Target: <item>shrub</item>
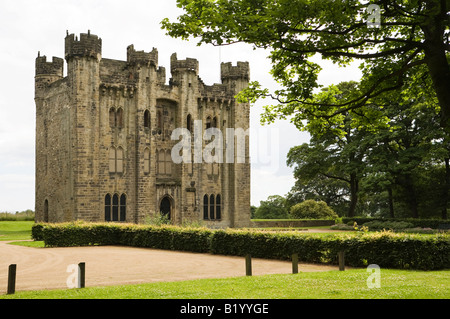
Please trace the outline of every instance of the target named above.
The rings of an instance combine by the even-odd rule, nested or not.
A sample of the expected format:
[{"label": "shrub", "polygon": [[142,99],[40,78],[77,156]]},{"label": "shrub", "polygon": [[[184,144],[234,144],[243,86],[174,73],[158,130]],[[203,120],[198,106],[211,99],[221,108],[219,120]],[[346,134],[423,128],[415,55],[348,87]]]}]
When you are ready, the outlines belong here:
[{"label": "shrub", "polygon": [[339,216],[324,202],[322,201],[308,200],[305,201],[297,204],[292,207],[290,213],[292,218],[301,218],[322,219],[335,219]]},{"label": "shrub", "polygon": [[374,220],[376,221],[372,221],[364,223],[363,226],[367,226],[370,231],[383,230],[383,229],[390,230],[401,230],[414,227],[413,226],[413,224],[408,222],[402,221],[380,221]]}]

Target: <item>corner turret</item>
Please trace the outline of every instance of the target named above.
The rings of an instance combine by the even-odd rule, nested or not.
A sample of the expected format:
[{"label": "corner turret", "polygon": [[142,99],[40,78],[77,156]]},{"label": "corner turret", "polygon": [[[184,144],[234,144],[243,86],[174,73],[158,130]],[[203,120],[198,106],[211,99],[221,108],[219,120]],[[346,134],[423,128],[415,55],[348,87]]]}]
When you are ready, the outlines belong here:
[{"label": "corner turret", "polygon": [[171,73],[173,74],[180,71],[194,71],[196,76],[197,74],[198,76],[199,64],[198,59],[188,58],[184,60],[178,60],[177,58],[177,54],[173,53],[170,60],[171,66]]},{"label": "corner turret", "polygon": [[232,66],[232,62],[229,62],[225,63],[221,63],[221,77],[222,83],[225,83],[229,81],[227,80],[234,80],[241,79],[245,81],[249,81],[250,76],[249,63],[247,62],[237,62],[237,66]]},{"label": "corner turret", "polygon": [[102,40],[98,36],[91,34],[89,30],[87,34],[83,33],[80,34],[80,39],[73,34],[67,34],[65,41],[65,58],[67,62],[73,57],[87,57],[97,59],[99,62],[101,58],[102,44]]},{"label": "corner turret", "polygon": [[47,62],[47,56],[40,56],[40,51],[35,61],[35,85],[36,93],[39,89],[43,89],[52,83],[58,80],[63,78],[64,62],[63,58],[53,57],[51,62]]}]

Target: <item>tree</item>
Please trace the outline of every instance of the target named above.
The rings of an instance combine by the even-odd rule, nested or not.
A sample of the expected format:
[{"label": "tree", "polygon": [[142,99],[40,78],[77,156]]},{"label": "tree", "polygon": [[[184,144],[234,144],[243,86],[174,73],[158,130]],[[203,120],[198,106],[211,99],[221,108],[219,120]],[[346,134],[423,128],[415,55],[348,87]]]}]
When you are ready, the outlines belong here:
[{"label": "tree", "polygon": [[[293,148],[289,151],[287,158],[287,164],[294,167],[294,175],[297,179],[301,179],[306,182],[310,181],[320,175],[328,179],[341,181],[347,184],[348,193],[350,200],[347,216],[351,217],[355,215],[358,198],[360,180],[363,174],[366,164],[363,162],[365,154],[367,135],[373,132],[363,128],[357,129],[353,128],[353,122],[354,112],[349,111],[340,115],[341,119],[341,124],[328,122],[317,125],[313,119],[308,122],[308,130],[311,134],[311,138],[310,142]],[[343,82],[323,89],[321,93],[315,95],[313,99],[319,101],[325,97],[340,100],[354,94],[357,86],[357,82]]]},{"label": "tree", "polygon": [[[414,74],[414,81],[408,84],[419,88],[424,92],[430,92],[439,103],[442,127],[450,131],[450,68],[448,63],[449,39],[449,12],[450,4],[448,0],[382,0],[366,2],[358,0],[201,0],[177,0],[178,6],[184,9],[186,13],[178,17],[178,22],[162,21],[162,25],[170,36],[186,39],[192,36],[198,38],[198,44],[228,45],[238,42],[250,43],[257,48],[269,49],[272,63],[272,75],[283,87],[272,93],[254,81],[240,96],[241,100],[252,101],[262,97],[272,97],[278,104],[267,106],[263,121],[268,122],[291,115],[296,115],[296,123],[299,127],[306,115],[328,120],[350,110],[358,110],[374,98],[389,92],[408,89],[404,81],[405,75]],[[360,62],[363,76],[358,87],[359,94],[337,103],[325,101],[321,103],[311,100],[314,90],[318,88],[318,74],[322,68],[311,59],[316,55],[344,66],[356,60]]]},{"label": "tree", "polygon": [[255,219],[281,219],[288,218],[288,211],[285,206],[285,200],[282,196],[278,195],[270,195],[266,201],[260,201],[260,206],[256,210],[254,216]]}]

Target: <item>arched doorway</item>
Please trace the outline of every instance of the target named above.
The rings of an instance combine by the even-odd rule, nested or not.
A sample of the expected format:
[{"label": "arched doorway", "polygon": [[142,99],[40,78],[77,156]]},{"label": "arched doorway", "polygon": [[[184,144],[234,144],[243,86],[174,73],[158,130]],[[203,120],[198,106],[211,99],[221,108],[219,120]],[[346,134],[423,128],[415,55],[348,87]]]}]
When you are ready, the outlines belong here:
[{"label": "arched doorway", "polygon": [[171,214],[172,204],[170,199],[169,196],[165,196],[161,201],[160,206],[160,212],[162,216],[165,216],[169,221],[171,218]]}]

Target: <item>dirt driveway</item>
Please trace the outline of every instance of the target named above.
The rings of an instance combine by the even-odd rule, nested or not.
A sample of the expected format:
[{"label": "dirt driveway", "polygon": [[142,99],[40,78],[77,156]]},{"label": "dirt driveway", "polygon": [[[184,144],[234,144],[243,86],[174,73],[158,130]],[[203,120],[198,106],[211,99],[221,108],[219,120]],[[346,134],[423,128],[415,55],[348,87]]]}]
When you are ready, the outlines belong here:
[{"label": "dirt driveway", "polygon": [[[68,272],[68,265],[85,262],[86,268],[86,287],[125,284],[133,284],[163,281],[173,281],[206,278],[234,277],[245,275],[245,261],[243,257],[225,256],[195,253],[170,251],[142,248],[115,246],[104,246],[57,248],[36,248],[11,245],[0,241],[0,294],[6,293],[7,287],[8,265],[17,264],[16,291],[52,289],[67,289],[67,281],[73,272]],[[253,275],[290,273],[292,270],[290,261],[267,260],[254,258],[252,262]],[[336,266],[299,264],[299,272],[336,270]]]}]

